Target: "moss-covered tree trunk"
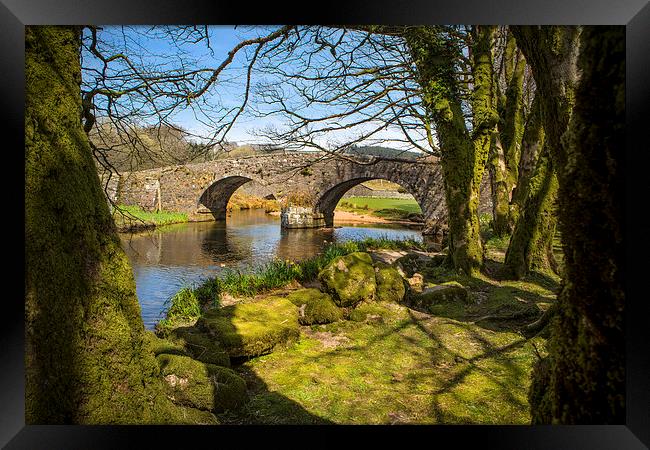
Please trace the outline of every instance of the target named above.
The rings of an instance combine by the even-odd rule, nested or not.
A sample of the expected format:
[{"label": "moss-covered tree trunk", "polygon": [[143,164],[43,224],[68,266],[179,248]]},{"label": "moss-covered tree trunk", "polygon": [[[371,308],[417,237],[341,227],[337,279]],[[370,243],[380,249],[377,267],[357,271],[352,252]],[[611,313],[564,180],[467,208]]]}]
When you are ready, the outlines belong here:
[{"label": "moss-covered tree trunk", "polygon": [[544,132],[542,124],[541,111],[541,106],[539,96],[535,95],[525,125],[521,145],[521,149],[519,161],[517,183],[512,193],[511,206],[510,212],[513,223],[518,220],[520,211],[523,207],[527,197],[530,180],[537,164],[538,158],[543,147],[544,139]]},{"label": "moss-covered tree trunk", "polygon": [[548,271],[554,268],[554,264],[552,252],[552,243],[557,221],[556,205],[558,184],[548,153],[544,151],[540,156],[534,173],[529,181],[527,198],[515,227],[505,256],[504,273],[505,277],[518,279],[528,274],[530,270]]},{"label": "moss-covered tree trunk", "polygon": [[531,67],[540,99],[545,143],[548,147],[552,163],[561,182],[565,178],[562,172],[566,166],[567,160],[566,152],[562,142],[562,137],[567,130],[574,101],[574,90],[578,79],[577,60],[579,48],[579,28],[574,26],[513,26],[511,29],[527,61]]},{"label": "moss-covered tree trunk", "polygon": [[504,74],[507,85],[505,94],[498,95],[498,108],[499,120],[497,131],[493,136],[490,154],[489,167],[492,180],[493,206],[493,230],[498,235],[503,235],[511,233],[514,221],[511,215],[511,200],[513,190],[518,183],[518,167],[521,151],[521,142],[524,129],[523,100],[523,86],[525,61],[521,53],[517,48],[514,36],[509,32],[507,38],[507,42],[504,54]]},{"label": "moss-covered tree trunk", "polygon": [[[582,75],[575,96],[575,104],[570,131],[566,134],[562,170],[558,169],[559,189],[559,223],[565,254],[565,279],[558,300],[557,317],[552,327],[547,369],[534,374],[531,399],[533,415],[541,421],[568,424],[624,423],[625,419],[624,247],[623,224],[625,125],[625,36],[624,26],[612,27],[585,27],[581,37],[579,68]],[[547,99],[558,95],[550,80],[537,80],[543,73],[553,77],[553,71],[541,61],[532,62],[540,95]],[[532,38],[537,33],[524,32]],[[546,118],[552,117],[547,108]],[[555,132],[546,131],[552,138]]]},{"label": "moss-covered tree trunk", "polygon": [[30,424],[93,423],[143,423],[151,420],[150,409],[151,393],[147,386],[155,378],[158,369],[152,353],[147,352],[143,339],[144,330],[131,267],[122,249],[102,191],[87,139],[81,125],[80,66],[80,29],[76,27],[28,26],[25,31],[26,73],[25,145],[26,309],[26,422]]},{"label": "moss-covered tree trunk", "polygon": [[488,155],[492,133],[497,121],[497,116],[493,101],[492,53],[491,48],[494,26],[474,27],[472,34],[472,71],[474,87],[470,100],[473,112],[473,129],[471,134],[467,128],[461,105],[457,75],[454,70],[455,60],[459,57],[460,49],[433,27],[421,27],[410,29],[405,36],[417,69],[418,80],[423,92],[423,101],[435,124],[442,155],[440,161],[443,172],[447,205],[449,213],[449,252],[455,268],[469,274],[479,271],[483,263],[483,254],[479,230],[478,210],[479,190]]}]

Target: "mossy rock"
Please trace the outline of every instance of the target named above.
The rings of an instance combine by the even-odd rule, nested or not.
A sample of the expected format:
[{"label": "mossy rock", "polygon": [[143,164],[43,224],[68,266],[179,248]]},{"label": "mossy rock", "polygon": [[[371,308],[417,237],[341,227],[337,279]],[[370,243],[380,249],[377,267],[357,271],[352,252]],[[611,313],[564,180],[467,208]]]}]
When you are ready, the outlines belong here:
[{"label": "mossy rock", "polygon": [[248,401],[245,381],[229,368],[203,363],[186,356],[163,354],[156,357],[158,361],[168,397],[175,403],[181,405],[206,411],[222,412],[226,410],[236,409]]},{"label": "mossy rock", "polygon": [[[210,411],[201,410],[196,408],[182,405],[178,405],[172,402],[166,394],[157,396],[152,407],[153,416],[145,420],[142,424],[151,425],[218,425],[220,423],[216,416]],[[162,384],[166,384],[164,380],[160,380]]]},{"label": "mossy rock", "polygon": [[299,336],[298,308],[286,298],[278,297],[268,297],[261,301],[237,304],[221,308],[215,308],[207,311],[197,324],[200,328],[219,341],[223,348],[232,357],[252,357],[270,353],[277,345],[284,345],[298,340]]},{"label": "mossy rock", "polygon": [[165,354],[169,354],[185,356],[191,356],[189,352],[185,349],[183,345],[170,341],[170,340],[161,338],[151,331],[145,330],[145,340],[149,346],[154,355]]},{"label": "mossy rock", "polygon": [[399,273],[396,268],[390,266],[385,264],[378,263],[375,268],[376,290],[375,299],[379,301],[393,302],[397,303],[402,301],[406,293],[405,281]]},{"label": "mossy rock", "polygon": [[173,329],[170,333],[170,339],[182,344],[186,350],[190,353],[193,358],[206,363],[213,364],[226,367],[230,367],[230,358],[228,354],[217,340],[208,335],[197,327],[181,327]]},{"label": "mossy rock", "polygon": [[371,257],[368,253],[362,252],[354,252],[347,255],[336,258],[321,271],[318,277],[326,291],[330,293],[334,301],[338,306],[345,307],[353,306],[361,301],[368,300],[373,300],[376,288],[376,283],[374,270]]},{"label": "mossy rock", "polygon": [[320,291],[314,288],[300,289],[290,294],[287,299],[299,308],[299,323],[303,325],[324,324],[337,321],[343,319],[343,311],[336,306],[329,294]]},{"label": "mossy rock", "polygon": [[351,311],[349,315],[349,320],[356,322],[383,323],[393,312],[389,310],[386,307],[376,303],[363,303]]},{"label": "mossy rock", "polygon": [[413,307],[430,310],[432,306],[444,304],[450,304],[467,305],[471,303],[471,299],[468,290],[458,283],[454,282],[450,282],[441,285],[425,288],[422,293],[411,295],[409,302]]}]

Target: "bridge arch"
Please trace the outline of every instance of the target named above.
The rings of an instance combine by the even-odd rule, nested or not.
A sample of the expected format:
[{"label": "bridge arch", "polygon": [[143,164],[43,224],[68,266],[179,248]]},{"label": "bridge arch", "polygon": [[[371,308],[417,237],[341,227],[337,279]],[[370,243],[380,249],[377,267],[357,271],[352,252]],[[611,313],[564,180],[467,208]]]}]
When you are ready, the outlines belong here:
[{"label": "bridge arch", "polygon": [[[258,183],[259,185],[266,186],[266,184],[255,177],[242,174],[237,174],[224,177],[216,180],[207,187],[201,194],[197,203],[197,212],[206,214],[208,213],[212,214],[215,220],[226,220],[228,202],[235,191],[245,184],[253,181]],[[271,192],[270,196],[274,195]]]},{"label": "bridge arch", "polygon": [[367,175],[349,179],[338,183],[321,192],[314,206],[314,212],[323,214],[325,221],[325,226],[329,227],[333,226],[334,214],[334,210],[344,194],[354,187],[366,181],[377,180],[381,179],[393,182],[401,186],[414,197],[423,212],[425,211],[426,201],[427,199],[422,196],[418,189],[402,181],[391,180],[389,176],[384,175],[376,176]]}]

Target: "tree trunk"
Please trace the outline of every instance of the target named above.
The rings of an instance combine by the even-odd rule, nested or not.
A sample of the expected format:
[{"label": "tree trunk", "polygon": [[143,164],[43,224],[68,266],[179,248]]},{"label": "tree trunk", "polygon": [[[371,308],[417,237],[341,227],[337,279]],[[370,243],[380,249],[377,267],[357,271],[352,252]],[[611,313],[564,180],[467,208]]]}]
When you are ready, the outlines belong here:
[{"label": "tree trunk", "polygon": [[[565,139],[566,146],[555,150],[553,164],[558,168],[560,229],[565,253],[565,281],[558,298],[558,313],[551,330],[548,370],[535,373],[533,377],[531,409],[538,421],[568,424],[621,424],[625,422],[624,295],[624,249],[623,222],[625,127],[625,34],[623,26],[610,27],[585,27],[581,37],[579,68],[583,76],[575,93],[575,106],[570,130]],[[541,58],[530,60],[539,92],[546,104],[544,108],[545,124],[549,140],[554,144],[559,140],[565,102],[559,101],[565,93],[557,91],[558,81],[546,79],[554,76],[554,67],[569,63],[572,56],[562,53],[553,60]],[[544,42],[540,35],[553,35],[556,31],[523,30],[524,47],[543,55],[553,48],[552,42]],[[534,48],[535,38],[541,46],[548,45],[547,50]],[[553,117],[557,122],[554,129],[548,127]],[[574,70],[566,65],[565,74]],[[557,167],[556,159],[563,165]]]},{"label": "tree trunk", "polygon": [[582,38],[579,65],[583,76],[575,95],[575,108],[568,137],[567,158],[572,163],[565,168],[565,183],[560,185],[560,216],[562,237],[565,249],[565,269],[567,281],[559,297],[559,316],[552,338],[550,355],[553,359],[551,374],[551,387],[554,422],[572,424],[625,423],[625,380],[624,285],[623,200],[625,193],[623,160],[625,149],[625,37],[624,26],[612,27],[585,27]]},{"label": "tree trunk", "polygon": [[520,160],[519,158],[517,185],[513,190],[512,195],[510,213],[513,224],[516,224],[521,210],[524,206],[528,193],[530,180],[536,167],[540,152],[544,143],[544,130],[542,125],[541,110],[541,106],[539,96],[535,95],[531,106],[531,110],[527,119],[522,139]]},{"label": "tree trunk", "polygon": [[490,172],[493,182],[493,230],[497,235],[501,236],[511,233],[514,221],[511,217],[511,199],[513,190],[518,183],[518,164],[521,152],[521,141],[524,129],[523,102],[523,86],[525,61],[521,53],[517,48],[514,36],[509,31],[504,56],[505,77],[507,85],[505,95],[499,95],[498,110],[500,118],[497,130],[492,141],[489,165]]},{"label": "tree trunk", "polygon": [[147,387],[157,375],[158,366],[143,341],[144,331],[131,267],[122,249],[102,191],[87,139],[81,125],[80,66],[81,29],[77,27],[27,26],[25,30],[26,75],[25,146],[26,318],[26,423],[34,424],[144,423],[151,420],[150,405],[154,394]]},{"label": "tree trunk", "polygon": [[488,169],[490,174],[493,212],[493,217],[492,228],[495,234],[499,236],[505,235],[509,233],[509,206],[510,200],[508,186],[508,169],[505,154],[499,133],[495,132],[492,137],[490,149],[490,155],[488,163]]},{"label": "tree trunk", "polygon": [[577,65],[577,60],[579,48],[579,29],[574,26],[513,26],[511,29],[516,38],[517,42],[531,68],[540,97],[545,137],[545,142],[548,147],[552,162],[561,184],[564,177],[562,172],[566,166],[567,160],[566,153],[562,141],[562,136],[567,130],[573,105],[574,91],[578,76]]},{"label": "tree trunk", "polygon": [[417,71],[418,80],[423,92],[423,101],[428,113],[432,116],[443,152],[440,161],[443,172],[447,204],[449,213],[449,253],[456,269],[468,274],[476,273],[483,266],[483,257],[478,216],[479,189],[488,155],[491,136],[498,118],[493,104],[493,87],[491,43],[494,27],[475,27],[473,35],[472,64],[474,87],[471,100],[473,112],[473,130],[471,136],[467,129],[462,111],[454,66],[457,50],[446,44],[433,27],[420,27],[409,30],[406,37]]},{"label": "tree trunk", "polygon": [[529,182],[527,198],[514,230],[505,256],[504,269],[504,275],[508,278],[520,279],[534,269],[544,272],[553,269],[552,256],[552,242],[557,223],[556,206],[558,183],[548,153],[545,151],[538,159],[538,163],[534,173]]}]

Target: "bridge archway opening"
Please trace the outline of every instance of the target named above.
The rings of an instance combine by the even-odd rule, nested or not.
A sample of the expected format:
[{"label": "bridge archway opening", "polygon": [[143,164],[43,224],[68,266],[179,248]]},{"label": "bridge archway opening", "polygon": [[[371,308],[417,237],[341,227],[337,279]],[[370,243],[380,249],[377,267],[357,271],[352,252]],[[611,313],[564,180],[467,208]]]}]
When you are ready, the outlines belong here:
[{"label": "bridge archway opening", "polygon": [[[240,175],[225,177],[214,182],[207,188],[203,192],[198,200],[197,209],[199,213],[207,214],[211,214],[215,220],[225,220],[228,214],[229,206],[233,208],[240,209],[263,207],[269,208],[276,200],[274,193],[263,185],[252,178]],[[247,183],[253,193],[247,191],[241,192],[236,192]]]},{"label": "bridge archway opening", "polygon": [[[377,177],[360,177],[344,181],[334,186],[321,194],[315,206],[314,210],[323,214],[326,226],[331,227],[334,223],[335,211],[338,205],[343,210],[373,213],[379,217],[403,218],[404,220],[423,221],[423,211],[422,202],[416,198],[408,187],[394,182],[387,178]],[[375,181],[388,182],[385,187],[376,185]],[[352,196],[345,196],[349,191]]]}]

